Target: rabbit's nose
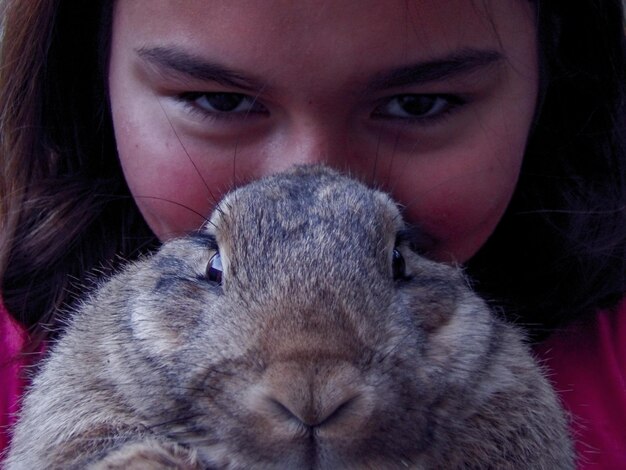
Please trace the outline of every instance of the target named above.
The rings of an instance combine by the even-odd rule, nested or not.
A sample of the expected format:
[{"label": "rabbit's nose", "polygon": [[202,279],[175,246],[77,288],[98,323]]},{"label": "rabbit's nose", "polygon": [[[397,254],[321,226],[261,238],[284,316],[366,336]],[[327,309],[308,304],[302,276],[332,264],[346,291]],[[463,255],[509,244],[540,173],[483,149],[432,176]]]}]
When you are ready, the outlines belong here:
[{"label": "rabbit's nose", "polygon": [[373,391],[367,386],[358,370],[350,364],[339,361],[315,362],[303,363],[296,361],[289,361],[270,366],[259,386],[250,388],[248,404],[252,412],[267,424],[268,432],[275,434],[275,439],[312,435],[319,439],[345,436],[345,433],[357,433],[364,428],[363,424],[368,421],[373,411]]},{"label": "rabbit's nose", "polygon": [[321,426],[337,420],[350,413],[359,399],[358,395],[354,396],[340,397],[319,397],[319,400],[299,400],[300,397],[295,397],[291,396],[286,400],[281,400],[274,398],[271,395],[266,397],[270,406],[274,405],[277,415],[282,414],[286,419],[293,420],[306,426],[312,428]]}]

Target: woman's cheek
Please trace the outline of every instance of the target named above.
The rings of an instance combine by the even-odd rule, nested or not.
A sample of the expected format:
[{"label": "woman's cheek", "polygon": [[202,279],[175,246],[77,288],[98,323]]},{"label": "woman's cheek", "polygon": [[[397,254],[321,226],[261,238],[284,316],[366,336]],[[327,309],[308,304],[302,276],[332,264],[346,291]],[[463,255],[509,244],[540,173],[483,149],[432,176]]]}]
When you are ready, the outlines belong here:
[{"label": "woman's cheek", "polygon": [[227,169],[214,164],[211,169],[205,168],[206,158],[192,157],[193,148],[183,148],[175,135],[166,132],[150,132],[136,128],[137,133],[120,132],[117,137],[118,151],[124,174],[131,193],[146,222],[159,239],[164,240],[181,235],[188,231],[198,229],[210,215],[215,203],[228,188],[220,182],[232,180],[226,177]]},{"label": "woman's cheek", "polygon": [[446,200],[441,200],[423,209],[407,210],[407,217],[418,221],[417,226],[425,232],[430,242],[428,249],[428,256],[439,261],[464,262],[471,258],[486,241],[497,225],[506,207],[508,199],[488,201],[489,207],[480,207],[480,202],[475,199],[473,201],[465,199],[457,200],[450,198]]},{"label": "woman's cheek", "polygon": [[[393,194],[405,207],[404,215],[406,220],[424,232],[429,242],[425,248],[429,257],[440,261],[465,262],[474,255],[487,240],[498,224],[508,205],[516,185],[522,157],[510,153],[508,165],[500,164],[498,158],[480,153],[475,159],[470,155],[464,154],[455,160],[462,164],[444,166],[437,172],[435,168],[423,169],[419,182],[409,181],[397,187]],[[417,169],[414,174],[421,174]]]}]

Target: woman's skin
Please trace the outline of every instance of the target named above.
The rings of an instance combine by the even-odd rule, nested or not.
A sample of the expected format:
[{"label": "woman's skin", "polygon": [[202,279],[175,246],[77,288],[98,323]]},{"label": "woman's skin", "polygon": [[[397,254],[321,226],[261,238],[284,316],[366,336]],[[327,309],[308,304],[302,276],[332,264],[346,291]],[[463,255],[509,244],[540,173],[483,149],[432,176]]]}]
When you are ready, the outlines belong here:
[{"label": "woman's skin", "polygon": [[465,262],[482,246],[500,220],[515,187],[537,99],[538,77],[536,31],[532,2],[516,0],[386,0],[298,0],[187,0],[183,3],[173,0],[116,0],[109,71],[110,98],[118,150],[128,184],[148,224],[161,240],[198,228],[203,219],[197,214],[209,215],[216,200],[235,185],[302,163],[324,163],[347,171],[372,185],[389,191],[406,208],[405,217],[427,234],[429,255],[436,260]]}]

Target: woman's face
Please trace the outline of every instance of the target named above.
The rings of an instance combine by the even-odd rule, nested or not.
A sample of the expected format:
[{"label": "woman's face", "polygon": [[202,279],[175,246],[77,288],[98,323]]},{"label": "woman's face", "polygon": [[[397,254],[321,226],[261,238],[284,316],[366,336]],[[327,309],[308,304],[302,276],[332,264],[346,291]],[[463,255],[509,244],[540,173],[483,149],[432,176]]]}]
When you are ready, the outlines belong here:
[{"label": "woman's face", "polygon": [[303,163],[323,163],[351,173],[371,185],[387,190],[406,208],[404,217],[427,235],[429,256],[438,260],[463,262],[470,258],[489,237],[504,212],[516,184],[538,93],[537,43],[532,2],[513,0],[384,0],[300,0],[296,2],[285,0],[117,0],[115,4],[109,75],[111,107],[119,154],[128,184],[148,224],[162,240],[199,227],[224,192],[237,185]]}]

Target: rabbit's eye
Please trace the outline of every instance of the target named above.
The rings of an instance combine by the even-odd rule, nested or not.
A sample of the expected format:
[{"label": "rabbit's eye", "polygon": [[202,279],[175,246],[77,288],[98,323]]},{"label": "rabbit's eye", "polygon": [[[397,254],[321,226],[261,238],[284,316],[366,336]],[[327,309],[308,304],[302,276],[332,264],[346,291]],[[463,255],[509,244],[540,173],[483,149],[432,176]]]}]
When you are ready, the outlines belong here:
[{"label": "rabbit's eye", "polygon": [[394,248],[392,255],[392,272],[394,280],[404,279],[406,277],[405,266],[405,261],[402,255],[398,249]]},{"label": "rabbit's eye", "polygon": [[206,271],[206,275],[208,280],[215,283],[220,284],[222,283],[222,279],[223,269],[220,254],[216,252],[210,259],[207,265]]}]

